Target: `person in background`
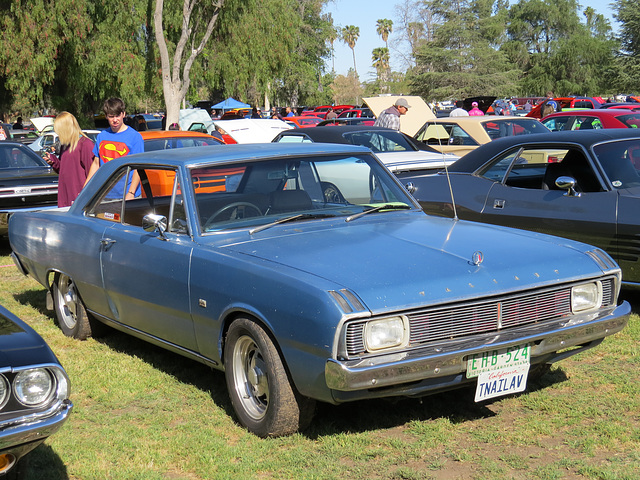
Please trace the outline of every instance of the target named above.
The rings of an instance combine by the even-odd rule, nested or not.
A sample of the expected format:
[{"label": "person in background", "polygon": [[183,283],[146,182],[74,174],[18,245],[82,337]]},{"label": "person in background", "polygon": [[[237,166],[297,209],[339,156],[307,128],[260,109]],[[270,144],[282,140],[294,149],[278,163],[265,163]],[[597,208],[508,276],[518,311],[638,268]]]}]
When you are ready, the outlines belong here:
[{"label": "person in background", "polygon": [[288,106],[287,106],[285,110],[285,117],[290,117],[295,116],[295,115],[292,110],[292,107]]},{"label": "person in background", "polygon": [[333,108],[330,108],[327,113],[325,117],[326,120],[331,120],[337,118],[337,115]]},{"label": "person in background", "polygon": [[[98,134],[93,152],[94,157],[91,168],[87,177],[87,183],[102,164],[114,159],[131,154],[144,153],[144,143],[141,135],[133,128],[127,126],[123,121],[126,114],[124,101],[116,96],[104,101],[103,110],[110,126]],[[120,199],[124,196],[126,200],[140,196],[140,180],[138,173],[134,171],[121,180],[113,191]]]},{"label": "person in background", "polygon": [[13,124],[12,128],[16,130],[19,130],[24,129],[23,123],[23,119],[22,117],[18,117],[16,123]]},{"label": "person in background", "polygon": [[0,141],[2,141],[7,140],[8,136],[7,133],[2,125],[0,125]]},{"label": "person in background", "polygon": [[400,97],[396,100],[395,104],[383,111],[377,118],[374,124],[374,126],[384,127],[393,129],[399,131],[401,126],[400,121],[400,117],[408,112],[410,106],[405,98]]},{"label": "person in background", "polygon": [[527,101],[523,107],[523,111],[526,113],[529,113],[532,109],[532,105],[530,101],[528,99]]},{"label": "person in background", "polygon": [[454,117],[469,116],[469,112],[466,111],[463,107],[463,101],[459,100],[455,102],[455,104],[456,108],[450,112],[449,117]]},{"label": "person in background", "polygon": [[478,102],[474,101],[473,103],[472,101],[472,108],[468,113],[469,116],[483,116],[484,114],[484,112],[480,109],[478,107]]},{"label": "person in background", "polygon": [[179,124],[174,122],[169,126],[168,130],[178,131],[181,130],[180,126]]},{"label": "person in background", "polygon": [[93,162],[93,152],[94,144],[82,131],[75,116],[68,112],[61,112],[54,120],[54,130],[58,137],[60,144],[60,151],[59,156],[49,152],[45,159],[59,175],[58,184],[58,207],[66,207],[71,205],[78,196],[84,185]]},{"label": "person in background", "polygon": [[254,119],[258,119],[262,118],[260,110],[256,107],[253,107],[252,110],[251,116],[250,118]]}]

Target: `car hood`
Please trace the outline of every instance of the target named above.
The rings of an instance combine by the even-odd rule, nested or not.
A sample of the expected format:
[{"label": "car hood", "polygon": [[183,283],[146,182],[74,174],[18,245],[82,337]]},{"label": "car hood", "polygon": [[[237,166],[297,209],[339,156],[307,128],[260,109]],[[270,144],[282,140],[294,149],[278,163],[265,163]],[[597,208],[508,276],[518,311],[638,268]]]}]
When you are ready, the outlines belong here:
[{"label": "car hood", "polygon": [[17,323],[20,320],[12,321],[2,314],[5,309],[0,309],[0,367],[9,367],[17,368],[22,366],[43,363],[49,363],[56,360],[45,342],[38,334],[25,324]]},{"label": "car hood", "polygon": [[404,152],[380,152],[375,154],[389,170],[393,172],[419,170],[425,169],[444,168],[445,164],[448,166],[460,158],[455,155],[429,152],[425,151],[406,151]]},{"label": "car hood", "polygon": [[[236,242],[225,247],[238,253],[266,260],[333,282],[335,289],[346,288],[358,296],[366,307],[374,312],[390,311],[477,297],[540,286],[602,273],[594,261],[581,251],[589,249],[585,245],[554,237],[511,229],[443,218],[429,217],[420,212],[387,212],[361,217],[346,224],[344,217],[327,221],[302,222],[272,228],[256,233],[253,240]],[[474,265],[474,257],[484,259],[479,265]],[[299,281],[313,281],[302,275]]]}]

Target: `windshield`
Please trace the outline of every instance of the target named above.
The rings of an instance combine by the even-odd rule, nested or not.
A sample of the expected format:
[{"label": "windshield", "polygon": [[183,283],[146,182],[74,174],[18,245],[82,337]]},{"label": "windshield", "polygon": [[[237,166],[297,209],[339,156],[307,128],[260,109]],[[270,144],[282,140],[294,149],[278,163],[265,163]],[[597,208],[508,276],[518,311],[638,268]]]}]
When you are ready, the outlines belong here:
[{"label": "windshield", "polygon": [[375,153],[390,152],[417,151],[417,149],[399,132],[391,130],[387,131],[378,130],[372,131],[352,132],[343,134],[343,138],[350,144],[364,146],[369,148]]},{"label": "windshield", "polygon": [[606,174],[614,188],[627,188],[640,186],[640,138],[605,143],[594,146],[593,150],[601,164]]},{"label": "windshield", "polygon": [[383,205],[379,212],[384,214],[404,208],[416,208],[415,203],[389,172],[372,156],[364,154],[355,156],[348,155],[305,158],[286,158],[256,162],[249,161],[230,165],[195,168],[191,170],[191,182],[193,186],[201,232],[206,233],[233,228],[250,228],[261,231],[255,227],[274,223],[281,219],[303,221],[312,218],[347,217]]}]

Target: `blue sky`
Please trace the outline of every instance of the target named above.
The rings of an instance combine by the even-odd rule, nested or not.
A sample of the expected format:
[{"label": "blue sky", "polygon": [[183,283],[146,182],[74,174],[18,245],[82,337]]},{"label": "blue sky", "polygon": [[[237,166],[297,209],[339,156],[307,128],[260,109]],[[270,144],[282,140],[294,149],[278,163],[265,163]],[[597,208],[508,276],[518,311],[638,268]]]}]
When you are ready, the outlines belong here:
[{"label": "blue sky", "polygon": [[[391,19],[396,25],[398,21],[396,7],[400,2],[399,0],[330,0],[327,4],[324,11],[332,14],[334,25],[342,27],[349,25],[359,26],[360,36],[355,47],[357,69],[360,79],[367,81],[375,78],[375,70],[371,65],[371,51],[377,47],[384,47],[384,43],[376,32],[376,20],[383,18]],[[338,74],[346,74],[349,68],[353,68],[353,58],[352,53],[348,46],[337,40],[334,44],[335,54],[335,69]],[[611,0],[578,0],[584,8],[590,6],[610,20],[614,29],[616,28],[610,5]],[[404,71],[404,67],[400,59],[400,53],[392,49],[393,32],[389,39],[390,46],[391,66],[393,70]],[[328,70],[330,71],[332,67],[329,59]]]}]

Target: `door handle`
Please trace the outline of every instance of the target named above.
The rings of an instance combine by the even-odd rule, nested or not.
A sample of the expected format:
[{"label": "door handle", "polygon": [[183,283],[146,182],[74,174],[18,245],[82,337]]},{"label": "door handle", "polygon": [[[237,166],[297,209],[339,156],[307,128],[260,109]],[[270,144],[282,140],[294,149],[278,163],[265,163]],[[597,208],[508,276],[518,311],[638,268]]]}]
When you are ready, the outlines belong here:
[{"label": "door handle", "polygon": [[505,205],[505,200],[501,199],[495,199],[494,201],[493,208],[496,209],[503,209]]},{"label": "door handle", "polygon": [[108,250],[112,245],[116,243],[116,241],[112,239],[108,238],[102,238],[100,242],[104,251]]}]

